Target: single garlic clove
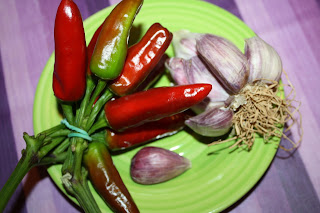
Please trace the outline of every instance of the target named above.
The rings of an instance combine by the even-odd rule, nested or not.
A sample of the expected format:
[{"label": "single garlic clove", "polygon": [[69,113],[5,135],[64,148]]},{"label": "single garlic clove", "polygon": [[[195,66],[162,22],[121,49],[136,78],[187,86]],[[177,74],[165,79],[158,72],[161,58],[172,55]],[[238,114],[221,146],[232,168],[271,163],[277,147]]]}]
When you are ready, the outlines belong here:
[{"label": "single garlic clove", "polygon": [[207,67],[203,62],[198,56],[195,56],[190,59],[187,62],[185,67],[189,83],[191,84],[198,83],[207,83],[212,85],[212,89],[210,93],[209,93],[207,97],[209,98],[211,102],[223,102],[228,99],[229,95],[213,75],[207,68]]},{"label": "single garlic clove", "polygon": [[221,37],[209,34],[204,34],[201,38],[197,40],[197,46],[198,53],[203,59],[215,76],[221,83],[229,94],[233,95],[238,93],[242,89],[246,83],[249,75],[248,64],[247,60],[245,56],[233,43],[226,39]]},{"label": "single garlic clove", "polygon": [[253,82],[260,79],[264,82],[267,83],[271,81],[279,81],[282,71],[282,62],[280,57],[274,48],[268,44],[258,36],[256,36],[245,40],[246,45],[245,46],[245,54],[249,63],[249,67],[250,71],[248,82],[252,83]]},{"label": "single garlic clove", "polygon": [[194,56],[197,55],[196,44],[196,40],[202,36],[202,34],[198,33],[193,33],[187,30],[178,30],[180,31],[173,32],[173,36],[172,43],[174,50],[175,56],[181,58],[185,59],[189,59]]},{"label": "single garlic clove", "polygon": [[166,59],[165,66],[169,71],[171,75],[171,76],[176,83],[176,84],[181,85],[185,85],[189,84],[188,79],[186,72],[185,65],[186,67],[186,62],[184,59],[175,57],[173,58]]},{"label": "single garlic clove", "polygon": [[225,134],[229,131],[233,124],[232,122],[233,116],[233,111],[229,109],[223,108],[214,107],[196,116],[192,117],[185,121],[185,124],[189,127],[195,132],[203,136],[214,137],[216,137],[221,136]]},{"label": "single garlic clove", "polygon": [[209,98],[205,98],[204,100],[197,104],[191,107],[192,111],[196,113],[197,115],[202,113],[215,107],[223,107],[225,106],[225,102],[211,102]]},{"label": "single garlic clove", "polygon": [[130,171],[131,176],[134,181],[141,184],[154,184],[163,182],[171,179],[181,174],[191,167],[191,162],[186,158],[176,153],[162,148],[156,147],[144,147],[136,153],[131,162],[131,166]]}]

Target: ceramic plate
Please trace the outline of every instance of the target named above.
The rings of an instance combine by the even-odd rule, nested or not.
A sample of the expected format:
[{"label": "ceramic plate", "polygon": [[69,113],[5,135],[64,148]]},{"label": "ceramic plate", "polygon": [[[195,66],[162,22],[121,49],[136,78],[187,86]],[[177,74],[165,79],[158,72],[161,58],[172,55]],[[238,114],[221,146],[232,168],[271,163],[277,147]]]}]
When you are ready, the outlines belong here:
[{"label": "ceramic plate", "polygon": [[[251,189],[258,181],[265,172],[272,161],[277,149],[276,144],[264,144],[261,139],[257,139],[252,151],[231,150],[227,148],[228,144],[207,147],[208,140],[191,134],[190,131],[183,131],[175,135],[159,140],[148,145],[166,148],[182,155],[191,160],[192,168],[178,177],[167,182],[154,185],[140,185],[132,181],[129,174],[130,160],[141,147],[113,157],[114,162],[131,194],[142,213],[199,213],[218,212],[233,204]],[[230,40],[243,50],[244,46],[244,39],[253,36],[254,32],[239,19],[221,8],[205,2],[192,0],[188,1],[172,0],[151,1],[146,0],[140,12],[134,22],[134,26],[143,33],[154,23],[158,22],[173,32],[182,29],[187,29],[193,32],[217,34]],[[58,124],[62,119],[58,112],[56,99],[53,94],[51,86],[54,61],[54,56],[52,55],[45,66],[39,82],[35,98],[34,109],[34,129],[36,133]],[[96,30],[113,8],[106,8],[93,15],[84,22],[87,42],[89,41]],[[48,169],[50,175],[59,188],[64,192],[60,179],[61,175],[60,166],[56,165]],[[93,189],[92,190],[103,212],[111,212]],[[169,80],[164,76],[157,86],[169,85]],[[171,46],[166,53],[173,57],[173,51]]]}]

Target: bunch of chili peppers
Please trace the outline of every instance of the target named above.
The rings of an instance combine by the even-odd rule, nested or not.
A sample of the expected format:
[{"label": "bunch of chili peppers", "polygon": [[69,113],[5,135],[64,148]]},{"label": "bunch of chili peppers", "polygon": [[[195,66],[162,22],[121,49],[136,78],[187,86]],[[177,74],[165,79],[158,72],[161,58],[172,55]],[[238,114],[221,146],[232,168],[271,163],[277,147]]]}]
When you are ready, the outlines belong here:
[{"label": "bunch of chili peppers", "polygon": [[88,177],[97,191],[108,205],[115,212],[140,212],[113,163],[109,151],[123,149],[135,146],[178,131],[183,128],[184,122],[190,115],[184,112],[192,106],[202,101],[211,90],[211,85],[205,84],[199,84],[170,87],[148,88],[164,73],[165,52],[172,39],[172,34],[164,27],[157,23],[153,24],[138,43],[128,48],[128,41],[131,26],[143,3],[143,0],[123,0],[115,7],[95,33],[87,48],[81,15],[77,5],[71,0],[61,0],[56,16],[54,33],[55,43],[55,61],[53,77],[53,91],[63,111],[65,119],[63,123],[33,136],[23,133],[27,148],[22,151],[22,157],[12,175],[0,192],[0,213],[4,210],[6,204],[22,179],[32,167],[42,165],[62,164],[62,183],[69,194],[75,197],[85,212],[101,212],[88,187]]}]

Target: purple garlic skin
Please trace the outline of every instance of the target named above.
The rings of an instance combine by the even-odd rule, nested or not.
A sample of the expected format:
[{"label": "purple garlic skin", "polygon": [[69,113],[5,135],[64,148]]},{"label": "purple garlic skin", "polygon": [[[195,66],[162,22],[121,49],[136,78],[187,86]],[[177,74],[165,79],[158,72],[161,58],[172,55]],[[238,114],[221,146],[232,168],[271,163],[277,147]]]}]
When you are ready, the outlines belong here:
[{"label": "purple garlic skin", "polygon": [[259,80],[266,83],[270,83],[270,81],[279,81],[281,76],[282,70],[282,63],[281,59],[279,55],[274,48],[259,37],[255,36],[256,37],[249,38],[245,40],[245,54],[247,58],[249,63],[250,73],[248,81],[249,83],[253,83],[254,81]]},{"label": "purple garlic skin", "polygon": [[214,107],[214,108],[206,110],[206,111],[196,116],[192,117],[185,121],[185,124],[195,132],[201,135],[211,137],[215,137],[220,136],[225,134],[229,131],[233,124],[232,122],[233,116],[233,111],[229,109],[224,108]]},{"label": "purple garlic skin", "polygon": [[165,63],[166,68],[170,71],[170,73],[174,81],[179,85],[185,85],[189,84],[188,78],[186,72],[185,65],[186,67],[186,62],[185,60],[181,58],[174,57],[166,60]]},{"label": "purple garlic skin", "polygon": [[229,98],[229,95],[209,70],[202,60],[198,56],[194,56],[188,60],[180,58],[174,57],[166,60],[165,64],[171,75],[174,81],[179,85],[183,85],[201,83],[207,83],[212,85],[212,90],[204,100],[200,103],[192,107],[192,110],[198,114],[206,110],[211,107],[219,105],[223,106],[225,101]]},{"label": "purple garlic skin", "polygon": [[196,42],[202,35],[203,34],[197,33],[193,33],[187,30],[178,30],[180,31],[173,32],[173,36],[172,43],[176,57],[182,58],[187,60],[188,59],[192,58],[192,57],[197,55]]},{"label": "purple garlic skin", "polygon": [[246,56],[231,42],[225,38],[209,34],[206,34],[198,40],[196,45],[198,52],[200,56],[208,66],[210,70],[221,83],[229,94],[232,95],[236,94],[244,87],[247,82],[249,74],[249,68]]},{"label": "purple garlic skin", "polygon": [[184,172],[191,167],[191,162],[186,158],[177,154],[177,153],[162,148],[156,147],[145,147],[136,153],[131,162],[130,174],[133,180],[138,183],[147,185],[152,184],[160,183],[171,179],[178,176]]},{"label": "purple garlic skin", "polygon": [[198,56],[195,56],[188,60],[188,62],[189,62],[186,67],[186,71],[188,78],[190,84],[203,83],[207,83],[212,85],[212,89],[208,96],[211,102],[223,102],[227,100],[229,96],[229,95],[220,84],[212,75],[212,73],[208,70],[206,66],[201,60]]}]

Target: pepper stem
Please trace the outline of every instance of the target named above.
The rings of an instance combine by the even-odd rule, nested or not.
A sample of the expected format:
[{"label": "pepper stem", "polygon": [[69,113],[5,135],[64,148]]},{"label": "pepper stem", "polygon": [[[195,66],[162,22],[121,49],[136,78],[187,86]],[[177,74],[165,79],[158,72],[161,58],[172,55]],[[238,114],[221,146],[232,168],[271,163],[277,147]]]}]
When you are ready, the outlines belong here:
[{"label": "pepper stem", "polygon": [[19,184],[31,168],[39,164],[45,164],[41,163],[41,159],[55,147],[59,145],[64,139],[65,132],[63,131],[64,125],[58,125],[54,127],[44,131],[40,133],[36,136],[30,136],[26,133],[24,133],[23,137],[26,143],[26,148],[22,152],[22,156],[18,163],[13,172],[3,187],[0,192],[0,211],[2,213],[7,203]]},{"label": "pepper stem", "polygon": [[76,198],[80,205],[84,210],[86,212],[101,212],[88,186],[87,181],[87,174],[86,170],[82,166],[82,159],[84,151],[87,147],[87,142],[81,138],[77,138],[72,140],[71,146],[68,151],[68,155],[62,168],[63,178],[62,176],[62,181],[68,192],[72,194]]},{"label": "pepper stem", "polygon": [[15,191],[17,187],[20,183],[24,177],[33,166],[33,162],[32,161],[34,154],[32,151],[28,151],[28,149],[24,150],[23,149],[23,154],[16,167],[11,175],[8,180],[3,187],[0,192],[0,198],[1,196],[0,203],[0,212],[3,212],[6,206],[12,195]]},{"label": "pepper stem", "polygon": [[65,102],[61,101],[60,104],[62,108],[63,112],[64,113],[65,117],[70,124],[73,124],[74,120],[73,110],[72,103]]},{"label": "pepper stem", "polygon": [[86,124],[85,130],[88,131],[92,126],[95,121],[97,116],[100,112],[101,110],[107,102],[109,100],[113,97],[113,93],[108,89],[106,89],[102,96],[99,99],[96,103],[91,112]]},{"label": "pepper stem", "polygon": [[82,177],[83,181],[78,183],[74,182],[73,185],[73,189],[75,193],[75,196],[81,206],[85,212],[90,213],[97,213],[101,212],[92,194],[88,185],[88,181],[86,181],[87,177],[87,172],[83,167],[82,172]]},{"label": "pepper stem", "polygon": [[0,193],[0,212],[4,212],[3,211],[7,203],[18,186],[24,177],[33,166],[38,162],[38,158],[37,153],[41,144],[45,137],[43,134],[39,134],[39,136],[37,137],[30,136],[26,133],[24,133],[24,138],[26,142],[26,147],[27,148],[22,151],[22,156],[13,172],[4,186],[1,190]]},{"label": "pepper stem", "polygon": [[92,77],[88,76],[87,79],[87,83],[86,92],[84,97],[82,101],[81,102],[79,110],[77,110],[76,116],[76,120],[75,124],[78,126],[82,121],[86,111],[89,105],[88,103],[90,100],[91,94],[95,87]]},{"label": "pepper stem", "polygon": [[[107,82],[102,80],[99,80],[97,85],[95,89],[87,106],[84,113],[84,116],[89,116],[91,114],[92,108],[94,104],[97,99],[101,94],[102,90],[103,91],[107,84]],[[85,123],[84,121],[83,123]]]},{"label": "pepper stem", "polygon": [[105,118],[105,114],[103,110],[99,112],[99,114],[91,128],[89,129],[88,134],[90,135],[97,131],[98,130],[104,128],[109,127],[109,125],[107,119]]}]

